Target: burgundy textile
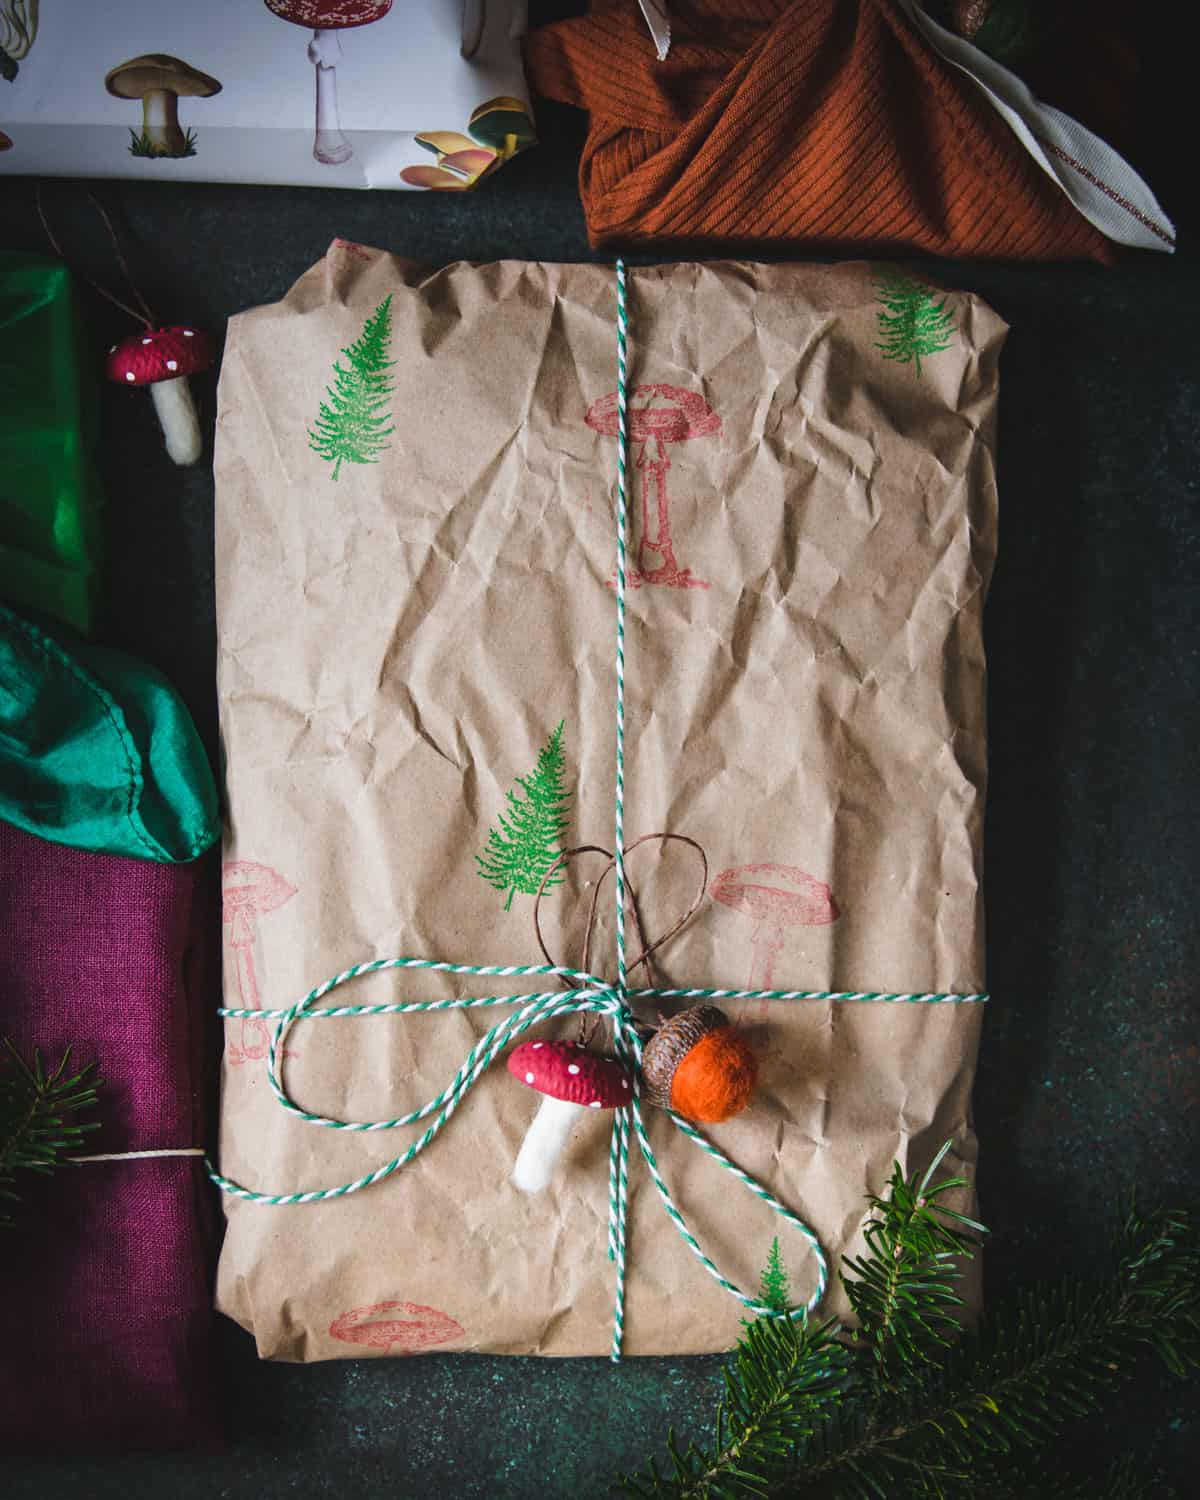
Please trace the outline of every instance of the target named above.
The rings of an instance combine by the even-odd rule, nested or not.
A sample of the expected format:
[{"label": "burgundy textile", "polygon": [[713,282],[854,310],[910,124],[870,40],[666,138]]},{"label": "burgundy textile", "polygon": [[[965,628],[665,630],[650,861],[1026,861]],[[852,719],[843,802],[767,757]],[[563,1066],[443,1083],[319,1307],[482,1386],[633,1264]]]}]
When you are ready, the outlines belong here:
[{"label": "burgundy textile", "polygon": [[[16,1227],[0,1233],[0,1448],[173,1446],[217,1441],[210,1362],[211,1282],[216,1220],[201,1158],[181,1157],[65,1166],[50,1180],[22,1175]],[[27,1057],[36,1044],[49,1064],[74,1043],[74,1062],[98,1061],[104,1084],[84,1152],[121,1152],[205,1145],[206,1025],[218,1000],[212,979],[212,868],[208,859],[176,866],[92,853],[45,841],[0,823],[0,1028]]]}]

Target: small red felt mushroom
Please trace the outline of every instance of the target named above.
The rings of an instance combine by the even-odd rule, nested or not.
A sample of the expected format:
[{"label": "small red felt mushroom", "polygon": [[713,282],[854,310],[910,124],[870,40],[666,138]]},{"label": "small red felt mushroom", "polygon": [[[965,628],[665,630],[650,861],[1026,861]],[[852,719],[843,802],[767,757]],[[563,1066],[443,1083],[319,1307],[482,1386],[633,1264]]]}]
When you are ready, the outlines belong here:
[{"label": "small red felt mushroom", "polygon": [[512,1171],[512,1181],[520,1190],[530,1193],[539,1191],[549,1184],[573,1126],[589,1110],[611,1109],[629,1103],[633,1095],[630,1073],[620,1060],[591,1052],[579,1044],[559,1041],[537,1041],[522,1044],[511,1053],[506,1064],[513,1075],[545,1097],[526,1134]]},{"label": "small red felt mushroom", "polygon": [[178,465],[194,464],[201,456],[202,446],[198,420],[186,378],[211,366],[216,355],[210,337],[201,330],[184,325],[158,329],[148,328],[110,349],[105,370],[111,382],[129,386],[149,385],[169,456]]}]

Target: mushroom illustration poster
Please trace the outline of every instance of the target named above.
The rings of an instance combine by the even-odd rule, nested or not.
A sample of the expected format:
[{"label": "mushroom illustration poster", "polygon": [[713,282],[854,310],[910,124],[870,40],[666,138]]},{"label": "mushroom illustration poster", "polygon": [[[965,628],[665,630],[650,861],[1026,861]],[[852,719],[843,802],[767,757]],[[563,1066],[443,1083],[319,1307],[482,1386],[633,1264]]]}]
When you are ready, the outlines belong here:
[{"label": "mushroom illustration poster", "polygon": [[393,189],[467,189],[537,140],[520,55],[524,0],[260,0],[205,0],[204,5],[125,0],[118,6],[90,0],[0,0],[0,137],[5,142],[0,171],[55,175],[302,184]]},{"label": "mushroom illustration poster", "polygon": [[[615,976],[612,849],[615,789],[615,280],[612,266],[499,263],[432,270],[339,241],[278,303],[233,318],[221,377],[215,469],[219,681],[227,797],[226,996],[257,1014],[226,1019],[220,1171],[268,1195],[337,1187],[396,1159],[433,1124],[354,1132],[319,1128],[280,1108],[267,1078],[261,1019],[355,964],[396,956],[495,967],[552,962]],[[972,993],[983,990],[981,831],[986,760],[981,620],[997,531],[993,444],[1002,321],[973,295],[922,287],[953,321],[953,337],[915,366],[880,349],[877,267],[714,263],[637,267],[629,273],[630,404],[624,785],[629,983],[643,986]],[[585,1040],[574,1015],[524,1030],[479,1077],[420,1156],[362,1192],[288,1208],[229,1199],[217,1299],[272,1359],[395,1357],[424,1349],[598,1355],[610,1351],[613,1279],[606,1238],[610,1128],[629,1075],[593,1063],[615,1051],[607,1018]],[[705,1136],[813,1228],[831,1265],[862,1250],[862,1208],[898,1159],[915,1170],[950,1138],[956,1173],[975,1176],[969,1103],[982,1006],[725,1000],[698,1016],[682,998],[634,1006],[662,1043],[642,1067],[647,1137],[689,1231],[725,1277],[753,1293],[773,1237],[797,1302],[817,1286],[809,1245],[677,1131],[660,1104],[688,1110]],[[282,1081],[301,1110],[359,1122],[395,1120],[437,1099],[504,1006],[320,1020],[288,1031]],[[745,1314],[680,1238],[641,1159],[629,1159],[625,1353],[683,1354],[729,1348]],[[309,446],[313,419],[380,308],[387,307],[387,441],[365,463],[334,460]],[[372,971],[318,1005],[384,1006],[559,988],[556,980],[421,971]],[[833,1277],[821,1313],[848,1313]]]}]

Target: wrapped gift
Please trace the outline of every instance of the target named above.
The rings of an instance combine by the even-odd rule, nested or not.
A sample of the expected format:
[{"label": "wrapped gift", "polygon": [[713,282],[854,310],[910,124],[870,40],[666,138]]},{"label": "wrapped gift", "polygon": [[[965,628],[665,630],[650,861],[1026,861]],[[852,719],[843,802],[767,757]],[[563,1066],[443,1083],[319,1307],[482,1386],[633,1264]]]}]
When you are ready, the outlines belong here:
[{"label": "wrapped gift", "polygon": [[[551,960],[613,981],[614,910],[603,851],[554,862],[562,849],[612,845],[615,784],[615,489],[618,464],[617,303],[611,267],[509,263],[429,269],[337,245],[277,303],[233,318],[222,375],[216,451],[219,681],[228,802],[224,857],[227,1022],[220,1140],[228,1219],[217,1305],[253,1333],[263,1356],[297,1360],[430,1349],[590,1355],[609,1351],[615,1273],[605,1257],[611,1115],[582,1107],[555,1176],[540,1193],[514,1187],[513,1165],[539,1102],[529,1082],[473,1053],[497,1007],[344,1016],[285,1027],[274,1065],[295,1111],[281,1109],[270,1075],[275,1022],[327,976],[394,955],[475,966],[523,966]],[[861,1248],[866,1194],[881,1191],[894,1158],[911,1170],[952,1140],[951,1165],[974,1180],[970,1103],[983,978],[980,836],[985,772],[983,608],[997,533],[992,448],[1002,321],[973,295],[941,292],[893,268],[720,264],[643,267],[630,275],[624,801],[630,928],[631,987],[849,993],[855,1000],[727,998],[725,1016],[758,1057],[759,1088],[749,1109],[704,1135],[813,1234],[831,1268]],[[813,1244],[662,1112],[645,1105],[646,1135],[672,1214],[637,1143],[628,1161],[625,1352],[691,1354],[730,1346],[746,1308],[713,1273],[751,1293],[777,1234],[799,1305],[823,1288]],[[466,977],[377,968],[321,1004],[372,1007],[555,989],[555,979]],[[576,1039],[580,1016],[566,1015],[523,1032],[521,1042]],[[640,1018],[650,1028],[688,1003],[664,996]],[[614,1009],[589,1039],[592,1053],[611,1051]],[[423,1125],[345,1130],[410,1117],[435,1099]],[[834,1274],[821,1311],[848,1313]],[[647,1076],[647,1093],[677,1103],[669,1082]]]},{"label": "wrapped gift", "polygon": [[60,262],[41,256],[0,249],[0,597],[86,630],[91,626],[99,572],[101,491],[94,455],[97,428],[95,384],[88,373],[78,309],[70,275]]},{"label": "wrapped gift", "polygon": [[225,181],[387,189],[467,189],[536,140],[518,46],[526,9],[520,0],[454,0],[436,4],[386,0],[207,0],[201,5],[122,0],[120,7],[70,0],[46,6],[3,0],[0,17],[0,172],[178,181]]}]

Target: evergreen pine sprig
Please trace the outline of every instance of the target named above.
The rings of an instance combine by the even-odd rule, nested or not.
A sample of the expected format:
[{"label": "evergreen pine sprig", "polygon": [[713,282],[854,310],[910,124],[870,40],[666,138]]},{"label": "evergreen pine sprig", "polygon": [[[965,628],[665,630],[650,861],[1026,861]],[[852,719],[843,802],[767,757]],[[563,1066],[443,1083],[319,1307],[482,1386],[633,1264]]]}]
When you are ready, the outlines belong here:
[{"label": "evergreen pine sprig", "polygon": [[47,1072],[38,1049],[29,1064],[6,1037],[0,1055],[0,1228],[12,1227],[13,1217],[2,1205],[20,1201],[12,1185],[20,1170],[49,1174],[57,1167],[62,1152],[79,1148],[86,1133],[99,1127],[95,1122],[76,1123],[74,1115],[96,1103],[98,1079],[93,1064],[74,1074],[68,1072],[71,1050],[68,1046],[57,1066]]},{"label": "evergreen pine sprig", "polygon": [[[748,1325],[729,1370],[713,1443],[683,1449],[670,1437],[671,1475],[650,1467],[621,1486],[640,1500],[707,1500],[711,1497],[792,1496],[826,1500],[897,1500],[914,1495],[943,1500],[1134,1500],[1150,1492],[1134,1461],[1121,1462],[1101,1482],[1078,1483],[1047,1469],[1044,1452],[1068,1423],[1096,1411],[1113,1386],[1130,1377],[1141,1354],[1151,1349],[1180,1377],[1200,1366],[1200,1233],[1186,1212],[1125,1210],[1117,1233],[1111,1274],[1094,1284],[1075,1279],[1022,1293],[989,1316],[978,1333],[958,1334],[956,1279],[981,1227],[938,1203],[961,1179],[932,1183],[945,1147],[928,1170],[906,1179],[897,1165],[885,1198],[872,1198],[866,1254],[843,1264],[842,1279],[862,1326],[851,1334],[827,1322],[811,1334],[805,1325],[765,1318]],[[829,1373],[825,1385],[800,1385],[793,1411],[788,1379],[819,1361]],[[776,1246],[762,1282],[780,1268]],[[732,1381],[741,1397],[728,1397]]]},{"label": "evergreen pine sprig", "polygon": [[730,1365],[723,1370],[724,1392],[717,1409],[713,1437],[707,1445],[680,1448],[672,1431],[666,1441],[674,1473],[665,1478],[652,1458],[644,1474],[623,1478],[622,1490],[640,1500],[669,1496],[677,1500],[738,1500],[769,1495],[770,1480],[789,1471],[796,1448],[810,1437],[829,1407],[851,1382],[852,1354],[839,1339],[840,1329],[835,1319],[822,1324],[765,1317],[747,1325]]}]

